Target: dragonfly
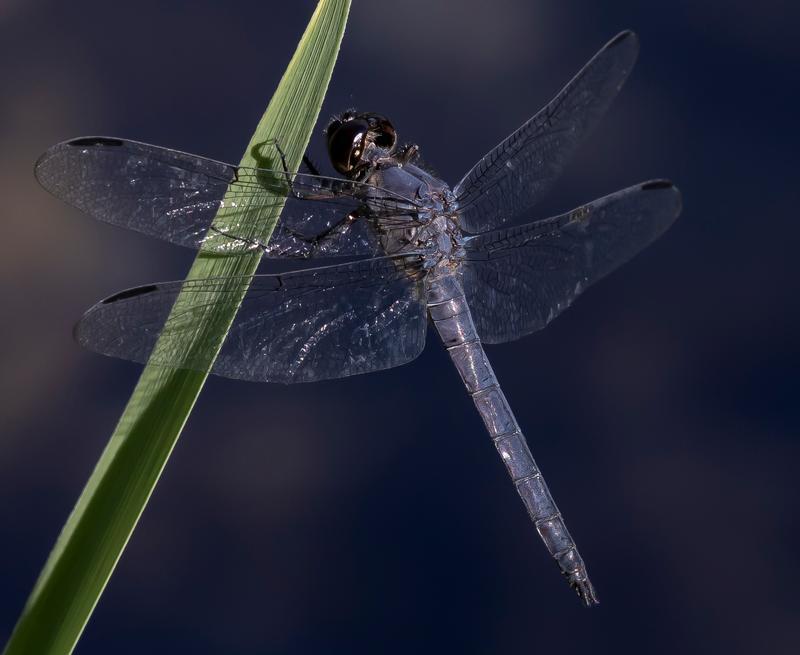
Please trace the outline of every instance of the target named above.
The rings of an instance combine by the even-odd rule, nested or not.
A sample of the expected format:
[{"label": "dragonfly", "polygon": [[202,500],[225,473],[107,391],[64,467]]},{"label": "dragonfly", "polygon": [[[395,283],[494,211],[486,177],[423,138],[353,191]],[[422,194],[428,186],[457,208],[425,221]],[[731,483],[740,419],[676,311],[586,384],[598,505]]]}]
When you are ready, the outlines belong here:
[{"label": "dragonfly", "polygon": [[[509,342],[544,328],[589,286],[648,246],[674,222],[681,210],[681,193],[663,178],[639,183],[553,217],[528,222],[531,211],[557,179],[576,148],[599,121],[626,80],[638,55],[638,37],[626,30],[607,43],[547,105],[482,158],[452,188],[423,165],[417,145],[399,145],[395,127],[384,115],[349,110],[331,120],[325,131],[328,154],[338,176],[325,176],[304,156],[304,171],[288,171],[279,141],[265,146],[279,153],[247,168],[135,141],[104,137],[81,137],[52,146],[36,163],[36,177],[46,190],[95,218],[183,246],[228,255],[255,250],[272,259],[335,259],[320,266],[275,274],[255,274],[243,280],[248,289],[212,368],[214,375],[253,381],[291,383],[334,379],[392,368],[412,361],[423,351],[429,320],[444,344],[544,544],[563,575],[587,607],[599,602],[585,565],[488,360],[483,344]],[[145,285],[114,294],[89,309],[76,326],[75,335],[81,345],[105,355],[181,368],[201,368],[184,354],[156,349],[161,330],[195,330],[191,314],[176,319],[174,306],[180,294],[193,294],[201,305],[206,295],[241,292],[224,278],[208,278]],[[260,211],[278,201],[285,205],[270,239],[263,243],[249,233],[248,211]]]}]

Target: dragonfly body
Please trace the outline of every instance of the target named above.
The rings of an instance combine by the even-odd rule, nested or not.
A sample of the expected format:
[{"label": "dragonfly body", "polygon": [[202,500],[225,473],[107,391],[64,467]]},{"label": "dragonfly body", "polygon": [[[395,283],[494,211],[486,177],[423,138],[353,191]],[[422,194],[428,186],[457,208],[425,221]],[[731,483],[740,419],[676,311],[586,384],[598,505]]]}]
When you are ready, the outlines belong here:
[{"label": "dragonfly body", "polygon": [[429,289],[428,309],[434,324],[455,365],[518,492],[545,545],[571,586],[588,606],[597,604],[597,596],[588,576],[584,563],[529,449],[521,430],[502,391],[484,350],[474,324],[458,273],[458,271],[433,279]]},{"label": "dragonfly body", "polygon": [[[193,330],[198,317],[189,311],[172,313],[178,295],[217,296],[237,286],[248,290],[211,372],[244,380],[292,383],[337,378],[395,367],[413,360],[423,350],[428,320],[433,323],[481,417],[545,545],[569,583],[588,607],[598,602],[586,568],[489,363],[482,344],[511,341],[543,328],[594,282],[622,264],[666,230],[680,212],[680,194],[668,180],[643,182],[550,218],[519,224],[557,177],[577,144],[595,125],[625,81],[639,50],[635,35],[625,31],[612,40],[540,111],[480,160],[453,189],[419,165],[417,146],[398,147],[394,126],[382,115],[349,111],[331,121],[326,131],[330,161],[343,179],[271,168],[247,169],[188,154],[126,140],[95,137],[77,139],[53,146],[38,161],[35,174],[46,189],[97,218],[181,245],[234,254],[256,247],[272,258],[346,257],[351,261],[281,274],[154,284],[117,293],[89,309],[75,330],[79,342],[98,352],[135,361],[206,370],[208,360],[155,348],[162,330]],[[248,233],[247,211],[286,201],[282,215],[267,244]]]},{"label": "dragonfly body", "polygon": [[423,268],[428,269],[425,284],[428,313],[481,417],[536,528],[562,573],[588,606],[597,603],[596,593],[588,577],[584,563],[532,455],[481,344],[462,285],[462,262],[466,254],[465,239],[460,227],[457,200],[447,184],[414,164],[403,164],[388,151],[377,149],[368,154],[370,165],[366,181],[404,197],[416,199],[424,209],[411,214],[414,226],[399,230],[394,222],[384,233],[384,251],[388,254],[424,252]]},{"label": "dragonfly body", "polygon": [[[419,200],[426,210],[414,215],[420,226],[400,230],[388,229],[384,248],[387,254],[423,251],[425,268],[430,269],[425,284],[428,313],[483,421],[544,543],[571,585],[588,606],[597,603],[596,593],[588,577],[584,563],[529,449],[521,430],[502,391],[482,345],[470,312],[461,281],[465,239],[460,228],[457,201],[448,185],[413,164],[402,165],[386,151],[377,152],[368,181],[403,196]],[[402,236],[398,240],[390,236],[399,232]]]}]

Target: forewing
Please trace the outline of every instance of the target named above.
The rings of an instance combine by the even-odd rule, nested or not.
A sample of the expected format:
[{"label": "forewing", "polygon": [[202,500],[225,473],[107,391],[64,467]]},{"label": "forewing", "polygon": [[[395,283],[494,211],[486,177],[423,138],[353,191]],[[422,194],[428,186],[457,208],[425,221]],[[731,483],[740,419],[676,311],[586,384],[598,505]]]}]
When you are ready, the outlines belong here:
[{"label": "forewing", "polygon": [[474,234],[498,227],[534,206],[551,186],[578,145],[604,114],[622,86],[633,66],[638,52],[638,39],[634,33],[626,31],[619,34],[601,49],[557,95],[552,101],[479,161],[455,187],[454,192],[459,201],[462,228]]},{"label": "forewing", "polygon": [[670,182],[657,180],[624,189],[562,215],[529,224],[486,233],[469,239],[463,267],[464,289],[480,338],[487,343],[499,343],[513,340],[545,327],[550,321],[567,308],[584,289],[631,258],[665,231],[680,213],[681,204],[680,193]]},{"label": "forewing", "polygon": [[[277,257],[372,256],[378,253],[378,243],[373,226],[366,220],[351,222],[347,217],[358,211],[365,219],[362,198],[370,197],[369,209],[371,218],[389,218],[414,205],[383,189],[369,185],[321,176],[293,173],[289,177],[295,197],[290,198],[286,172],[275,169],[238,167],[195,155],[133,141],[102,137],[87,137],[60,143],[46,151],[36,164],[35,173],[42,186],[54,195],[99,220],[137,231],[182,246],[221,252],[241,252],[242,248],[264,248],[266,256]],[[261,212],[285,199],[286,204],[269,244],[264,247],[247,234],[253,223],[253,212]],[[340,224],[348,229],[333,231],[324,241],[313,238]],[[221,208],[223,212],[216,231],[208,229]]]},{"label": "forewing", "polygon": [[347,264],[303,270],[280,275],[256,275],[251,278],[194,280],[151,285],[121,292],[93,306],[76,326],[76,338],[83,346],[103,354],[143,363],[152,355],[152,363],[179,368],[202,370],[209,360],[209,352],[200,352],[194,359],[185,352],[154,350],[159,334],[166,329],[173,335],[196,335],[199,318],[208,313],[202,301],[187,303],[190,309],[169,315],[179,293],[216,296],[221,292],[235,293],[243,285],[250,286],[211,372],[229,378],[254,381],[292,383],[339,378],[394,367],[411,361],[424,349],[426,312],[422,271],[417,258],[405,258],[377,258]]}]

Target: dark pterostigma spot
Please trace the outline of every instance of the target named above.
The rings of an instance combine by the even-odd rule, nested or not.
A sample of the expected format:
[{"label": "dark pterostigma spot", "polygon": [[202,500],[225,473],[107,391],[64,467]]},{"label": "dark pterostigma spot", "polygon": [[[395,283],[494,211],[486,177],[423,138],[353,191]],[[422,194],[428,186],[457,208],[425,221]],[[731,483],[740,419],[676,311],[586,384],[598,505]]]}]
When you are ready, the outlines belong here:
[{"label": "dark pterostigma spot", "polygon": [[101,304],[110,304],[118,301],[127,299],[153,292],[158,288],[157,285],[146,285],[122,291],[103,300]]},{"label": "dark pterostigma spot", "polygon": [[85,138],[79,138],[68,142],[68,145],[77,147],[96,146],[113,146],[118,147],[124,145],[123,141],[118,139],[102,137],[89,137]]},{"label": "dark pterostigma spot", "polygon": [[624,30],[608,43],[607,47],[611,48],[619,44],[625,40],[635,35],[631,30]]},{"label": "dark pterostigma spot", "polygon": [[641,190],[645,191],[649,190],[666,189],[673,188],[673,183],[668,180],[654,180],[641,185]]}]

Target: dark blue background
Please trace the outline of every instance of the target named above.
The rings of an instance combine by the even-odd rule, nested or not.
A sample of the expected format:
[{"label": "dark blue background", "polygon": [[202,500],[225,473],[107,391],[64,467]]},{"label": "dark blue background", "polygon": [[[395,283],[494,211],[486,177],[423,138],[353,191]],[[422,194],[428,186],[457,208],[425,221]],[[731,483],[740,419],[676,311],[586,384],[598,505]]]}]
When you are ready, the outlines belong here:
[{"label": "dark blue background", "polygon": [[[603,604],[595,611],[583,609],[549,560],[443,349],[434,338],[420,359],[400,369],[336,382],[290,387],[210,379],[140,523],[77,649],[77,653],[313,653],[506,652],[711,653],[796,653],[800,600],[797,460],[800,420],[794,384],[800,364],[797,255],[800,222],[797,177],[798,4],[778,1],[610,2],[498,0],[355,2],[322,117],[352,105],[391,114],[403,138],[421,143],[426,160],[453,184],[487,150],[546,102],[603,43],[624,27],[640,32],[641,59],[624,92],[536,215],[544,216],[651,177],[670,177],[684,191],[684,215],[660,241],[591,291],[548,329],[521,342],[489,348],[489,355],[592,574]],[[58,533],[133,389],[140,368],[80,351],[71,339],[72,324],[93,301],[121,288],[185,275],[192,253],[90,221],[41,192],[30,173],[36,156],[53,142],[84,134],[116,134],[236,162],[282,73],[313,8],[313,2],[43,2],[15,0],[0,7],[0,213],[3,236],[0,338],[0,641],[5,641]]]}]

